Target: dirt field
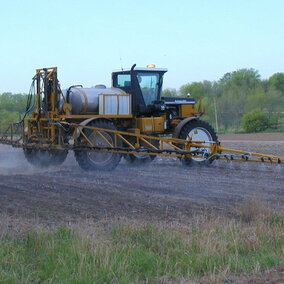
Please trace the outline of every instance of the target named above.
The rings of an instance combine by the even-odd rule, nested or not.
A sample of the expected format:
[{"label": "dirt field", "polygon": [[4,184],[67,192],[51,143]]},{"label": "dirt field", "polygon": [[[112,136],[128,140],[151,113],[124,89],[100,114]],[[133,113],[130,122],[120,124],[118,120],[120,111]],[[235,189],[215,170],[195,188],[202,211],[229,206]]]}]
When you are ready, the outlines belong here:
[{"label": "dirt field", "polygon": [[236,141],[234,140],[249,141],[284,141],[284,133],[261,133],[257,134],[233,134],[219,135],[219,139],[222,141],[226,141],[231,140]]},{"label": "dirt field", "polygon": [[[1,146],[0,151],[0,213],[30,217],[35,216],[50,222],[63,221],[92,217],[96,219],[114,216],[125,216],[136,218],[171,220],[187,218],[205,211],[209,214],[234,214],[234,206],[255,196],[266,202],[271,203],[273,207],[284,207],[284,166],[276,165],[268,165],[218,161],[209,167],[201,167],[185,168],[179,161],[168,158],[157,158],[152,164],[145,166],[128,166],[124,159],[114,172],[104,172],[86,173],[79,168],[71,152],[65,163],[59,168],[51,168],[47,170],[35,169],[26,162],[21,149],[13,149],[7,146]],[[284,156],[284,141],[269,141],[259,142],[259,135],[256,142],[249,138],[242,142],[239,134],[236,141],[232,141],[232,136],[221,136],[224,146],[280,155]],[[265,136],[263,140],[274,140],[275,136]]]}]

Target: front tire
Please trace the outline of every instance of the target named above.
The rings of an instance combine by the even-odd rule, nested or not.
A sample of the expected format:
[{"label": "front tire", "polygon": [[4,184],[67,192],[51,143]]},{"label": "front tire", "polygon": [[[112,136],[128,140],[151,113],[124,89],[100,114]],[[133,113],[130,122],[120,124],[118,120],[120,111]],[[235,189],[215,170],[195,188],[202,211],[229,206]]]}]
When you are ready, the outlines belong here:
[{"label": "front tire", "polygon": [[[199,140],[206,141],[208,142],[203,144],[207,146],[210,146],[213,144],[209,142],[217,142],[218,138],[216,134],[214,129],[208,122],[201,120],[197,119],[199,120],[193,120],[187,123],[181,130],[180,135],[179,133],[179,138],[189,140],[190,138],[195,141]],[[189,158],[183,158],[181,162],[185,165],[190,166],[197,164],[201,165],[208,164],[208,160],[204,157],[193,157]],[[191,150],[195,150],[194,146],[193,148],[192,146]],[[210,164],[213,160],[209,160]],[[208,153],[210,156],[210,149]]]}]

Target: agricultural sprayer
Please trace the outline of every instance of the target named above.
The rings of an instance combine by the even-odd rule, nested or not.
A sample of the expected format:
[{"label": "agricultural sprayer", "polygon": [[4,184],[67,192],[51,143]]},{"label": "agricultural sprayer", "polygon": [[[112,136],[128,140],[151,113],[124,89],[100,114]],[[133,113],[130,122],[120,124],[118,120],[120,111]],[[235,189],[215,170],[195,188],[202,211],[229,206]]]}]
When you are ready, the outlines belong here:
[{"label": "agricultural sprayer", "polygon": [[215,159],[249,162],[258,162],[276,164],[284,164],[284,157],[254,153],[244,151],[228,149],[222,147],[213,128],[206,122],[200,119],[204,112],[201,99],[197,105],[193,98],[165,98],[161,97],[163,77],[167,70],[150,66],[146,68],[138,68],[134,64],[130,70],[117,71],[112,73],[112,87],[108,88],[102,84],[91,88],[84,88],[80,85],[72,86],[62,92],[57,76],[57,67],[51,68],[38,69],[33,79],[28,97],[25,115],[20,122],[10,124],[7,128],[1,127],[0,143],[22,148],[28,162],[38,167],[46,167],[52,165],[59,165],[64,162],[70,150],[74,151],[75,157],[80,167],[87,171],[98,170],[110,170],[115,168],[123,157],[130,163],[144,163],[152,161],[158,156],[178,157],[184,165],[203,164],[211,164]]}]

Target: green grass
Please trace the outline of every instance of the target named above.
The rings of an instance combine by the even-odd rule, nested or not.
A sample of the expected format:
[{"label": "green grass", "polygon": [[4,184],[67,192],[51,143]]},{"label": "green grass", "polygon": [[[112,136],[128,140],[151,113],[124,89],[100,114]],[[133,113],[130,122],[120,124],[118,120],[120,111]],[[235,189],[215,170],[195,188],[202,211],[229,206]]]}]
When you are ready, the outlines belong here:
[{"label": "green grass", "polygon": [[77,230],[59,226],[54,232],[42,231],[36,231],[15,236],[7,232],[0,240],[0,283],[112,283],[126,283],[144,281],[152,282],[186,279],[199,279],[204,276],[218,276],[227,277],[244,273],[251,274],[278,266],[283,264],[283,256],[284,240],[283,235],[284,227],[283,216],[275,215],[270,215],[263,218],[246,223],[241,221],[231,221],[227,219],[192,223],[191,225],[180,227],[131,223],[125,222],[119,225],[114,225],[110,231],[106,232],[99,228],[96,237],[89,238],[83,233]]}]

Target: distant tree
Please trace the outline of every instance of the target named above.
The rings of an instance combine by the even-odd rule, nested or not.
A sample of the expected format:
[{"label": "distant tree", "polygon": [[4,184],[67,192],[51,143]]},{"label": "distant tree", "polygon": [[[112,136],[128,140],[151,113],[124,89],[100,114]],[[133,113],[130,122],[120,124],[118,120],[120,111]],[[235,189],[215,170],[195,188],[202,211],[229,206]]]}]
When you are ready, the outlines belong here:
[{"label": "distant tree", "polygon": [[162,97],[176,97],[177,95],[177,90],[173,88],[169,88],[165,89],[162,93]]},{"label": "distant tree", "polygon": [[255,90],[255,92],[250,95],[246,96],[245,107],[244,109],[246,113],[254,109],[261,109],[259,110],[264,111],[266,110],[269,103],[269,99],[268,95],[263,89],[259,88],[260,89]]},{"label": "distant tree", "polygon": [[264,130],[270,127],[271,126],[271,122],[267,115],[259,109],[255,109],[250,112],[244,115],[242,120],[242,124],[245,131],[250,133],[253,132],[259,132]]},{"label": "distant tree", "polygon": [[220,85],[226,88],[238,88],[242,87],[247,89],[254,88],[258,85],[259,85],[261,81],[260,79],[260,75],[258,71],[252,68],[248,69],[239,69],[239,70],[228,73],[225,74],[219,81]]},{"label": "distant tree", "polygon": [[19,121],[20,115],[18,112],[13,112],[3,109],[4,110],[0,110],[0,124],[4,124],[8,123],[15,122]]},{"label": "distant tree", "polygon": [[209,80],[205,80],[202,82],[203,96],[209,96],[214,93],[215,93],[216,89],[215,91],[216,85],[215,87],[215,82],[207,81]]},{"label": "distant tree", "polygon": [[204,93],[203,86],[202,82],[195,82],[181,86],[180,91],[180,96],[185,97],[189,94],[193,97],[195,98],[199,98],[203,97]]},{"label": "distant tree", "polygon": [[282,95],[284,95],[284,73],[279,73],[281,72],[277,73],[276,73],[270,77],[268,81],[271,87],[272,87],[281,92]]},{"label": "distant tree", "polygon": [[220,78],[219,82],[221,85],[225,85],[232,81],[232,72],[228,72],[226,73],[225,73],[221,79]]},{"label": "distant tree", "polygon": [[27,96],[23,94],[22,94],[3,93],[0,97],[0,123],[4,123],[13,122],[19,121],[20,116],[25,112],[27,100]]},{"label": "distant tree", "polygon": [[269,80],[265,79],[261,81],[261,85],[262,89],[266,92],[269,90],[270,86]]},{"label": "distant tree", "polygon": [[223,125],[225,129],[231,128],[238,129],[241,124],[241,119],[245,112],[246,106],[247,97],[255,93],[256,89],[262,89],[260,75],[258,71],[254,69],[250,68],[250,69],[245,68],[235,71],[226,73],[217,83],[216,89],[217,101],[220,109],[219,116],[220,117],[219,122]]},{"label": "distant tree", "polygon": [[2,93],[4,94],[0,95],[0,109],[4,109],[13,112],[13,111],[20,112],[24,112],[26,107],[27,96],[22,94]]}]

